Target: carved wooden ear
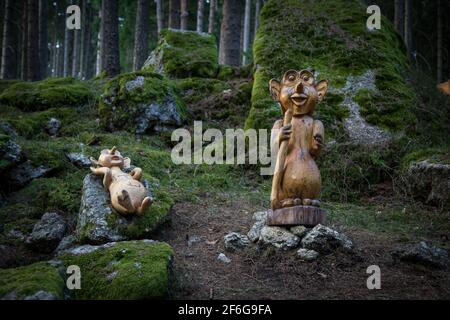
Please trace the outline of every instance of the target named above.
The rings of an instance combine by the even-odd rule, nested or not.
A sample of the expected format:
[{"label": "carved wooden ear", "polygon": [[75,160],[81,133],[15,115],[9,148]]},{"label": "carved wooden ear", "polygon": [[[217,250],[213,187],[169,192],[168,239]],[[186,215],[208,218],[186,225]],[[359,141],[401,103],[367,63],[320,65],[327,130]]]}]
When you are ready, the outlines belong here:
[{"label": "carved wooden ear", "polygon": [[320,102],[325,96],[328,89],[328,81],[326,80],[320,80],[316,85],[316,89],[318,93],[319,99]]},{"label": "carved wooden ear", "polygon": [[279,96],[281,88],[281,85],[279,81],[275,79],[271,79],[269,82],[270,90],[270,92],[274,100],[279,101]]},{"label": "carved wooden ear", "polygon": [[125,157],[124,159],[123,157],[124,164],[124,168],[130,168],[131,164],[131,159],[129,157]]},{"label": "carved wooden ear", "polygon": [[91,157],[90,158],[91,164],[96,167],[100,165],[99,164],[97,160],[95,158]]}]

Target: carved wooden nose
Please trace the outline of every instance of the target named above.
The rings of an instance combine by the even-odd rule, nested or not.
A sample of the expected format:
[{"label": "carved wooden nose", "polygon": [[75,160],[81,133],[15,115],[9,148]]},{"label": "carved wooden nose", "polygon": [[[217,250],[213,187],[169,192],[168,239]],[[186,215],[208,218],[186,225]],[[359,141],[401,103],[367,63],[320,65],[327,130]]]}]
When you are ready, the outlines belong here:
[{"label": "carved wooden nose", "polygon": [[303,93],[304,86],[303,85],[300,81],[296,86],[295,91],[297,93]]}]

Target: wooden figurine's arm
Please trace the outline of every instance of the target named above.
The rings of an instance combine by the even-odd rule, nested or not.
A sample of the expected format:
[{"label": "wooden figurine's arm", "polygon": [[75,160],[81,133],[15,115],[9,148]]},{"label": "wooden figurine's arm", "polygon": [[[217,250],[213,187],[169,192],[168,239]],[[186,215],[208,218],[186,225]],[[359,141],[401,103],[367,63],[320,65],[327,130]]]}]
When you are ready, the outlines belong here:
[{"label": "wooden figurine's arm", "polygon": [[108,189],[112,182],[112,173],[111,169],[106,167],[102,167],[98,168],[90,167],[91,171],[94,175],[102,175],[103,177],[103,184],[106,189]]},{"label": "wooden figurine's arm", "polygon": [[279,134],[281,129],[283,125],[283,121],[281,120],[277,120],[274,124],[271,134],[271,152],[272,158],[276,158],[277,156],[280,141],[279,140]]},{"label": "wooden figurine's arm", "polygon": [[138,167],[134,168],[130,173],[131,177],[135,180],[136,180],[140,181],[142,176],[142,169]]},{"label": "wooden figurine's arm", "polygon": [[316,159],[320,154],[321,150],[324,145],[324,127],[321,121],[318,120],[314,120],[313,125],[313,132],[311,144],[310,154]]}]

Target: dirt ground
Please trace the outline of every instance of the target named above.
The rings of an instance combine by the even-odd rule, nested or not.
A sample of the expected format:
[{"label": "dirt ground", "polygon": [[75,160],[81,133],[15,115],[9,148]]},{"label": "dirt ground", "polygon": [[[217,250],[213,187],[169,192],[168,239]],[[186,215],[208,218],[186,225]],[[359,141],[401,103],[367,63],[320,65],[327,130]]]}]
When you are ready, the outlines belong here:
[{"label": "dirt ground", "polygon": [[[296,251],[281,252],[271,248],[260,248],[256,245],[248,250],[236,252],[226,252],[224,248],[223,236],[232,231],[240,232],[246,234],[252,225],[252,214],[263,209],[242,198],[225,197],[221,199],[205,197],[200,203],[179,203],[173,208],[171,225],[161,230],[155,238],[170,243],[175,250],[174,265],[175,281],[173,299],[450,299],[450,275],[445,271],[427,268],[393,261],[390,253],[400,242],[394,236],[380,235],[361,229],[350,229],[343,226],[332,226],[352,238],[355,246],[353,253],[336,252],[312,262],[302,262],[295,256]],[[369,275],[366,271],[369,265],[378,265],[381,270],[381,290],[367,290],[366,282]],[[229,265],[217,259],[219,253],[225,253],[232,261]]]}]

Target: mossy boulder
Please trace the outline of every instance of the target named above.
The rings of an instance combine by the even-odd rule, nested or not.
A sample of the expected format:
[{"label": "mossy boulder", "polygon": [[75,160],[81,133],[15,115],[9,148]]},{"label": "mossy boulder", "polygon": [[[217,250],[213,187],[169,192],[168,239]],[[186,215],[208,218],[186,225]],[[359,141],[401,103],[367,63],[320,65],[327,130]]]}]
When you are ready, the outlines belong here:
[{"label": "mossy boulder", "polygon": [[48,262],[39,262],[26,266],[7,269],[0,269],[0,299],[11,300],[41,300],[39,299],[48,300],[63,299],[63,292],[65,283],[59,272],[58,267]]},{"label": "mossy boulder", "polygon": [[70,299],[80,300],[87,299],[111,300],[136,299],[162,299],[167,297],[170,292],[172,249],[168,244],[149,240],[110,243],[102,246],[85,246],[76,248],[59,257],[66,266],[73,265],[79,266],[82,273],[81,290],[71,290]]},{"label": "mossy boulder", "polygon": [[105,90],[100,100],[98,110],[100,117],[102,126],[110,131],[120,130],[124,129],[137,134],[142,134],[154,131],[161,131],[180,126],[186,117],[185,107],[181,99],[179,98],[177,88],[172,81],[158,74],[149,72],[135,72],[120,75],[108,81],[105,86]]},{"label": "mossy boulder", "polygon": [[94,95],[93,91],[87,82],[80,81],[70,77],[68,78],[50,78],[46,80],[35,82],[18,82],[7,87],[0,95],[0,103],[7,105],[16,107],[24,111],[32,111],[45,110],[54,107],[74,107],[83,105],[94,99]]},{"label": "mossy boulder", "polygon": [[166,75],[175,78],[198,77],[212,78],[216,76],[218,68],[218,52],[215,38],[212,34],[199,33],[192,31],[185,31],[166,29],[161,32],[159,41],[157,47],[151,54],[144,65],[143,70],[150,71]]},{"label": "mossy boulder", "polygon": [[[98,244],[129,239],[144,238],[149,235],[160,225],[167,220],[173,201],[171,197],[166,193],[160,190],[154,190],[153,195],[149,190],[149,196],[154,197],[154,203],[143,216],[135,216],[125,217],[116,212],[110,205],[111,202],[109,193],[103,189],[102,180],[100,177],[89,174],[84,178],[81,202],[76,231],[78,239],[81,243]],[[143,184],[148,184],[145,180]]]},{"label": "mossy boulder", "polygon": [[[298,0],[269,0],[262,10],[260,24],[253,47],[255,63],[257,67],[252,95],[252,108],[246,122],[246,128],[270,128],[275,118],[281,118],[281,110],[269,95],[268,82],[271,78],[280,78],[284,72],[290,69],[302,69],[310,67],[316,71],[316,76],[321,79],[329,79],[333,98],[318,105],[316,117],[323,120],[327,129],[334,125],[334,118],[342,116],[342,103],[347,96],[345,92],[337,92],[333,89],[343,88],[351,77],[361,76],[370,71],[375,74],[375,89],[366,91],[363,97],[356,92],[360,115],[370,124],[392,131],[410,128],[415,122],[415,118],[409,108],[416,102],[415,93],[405,82],[404,74],[410,70],[401,39],[388,19],[382,17],[382,30],[369,31],[366,27],[367,14],[365,5],[357,0],[316,1]],[[353,93],[351,99],[355,101]]]}]

